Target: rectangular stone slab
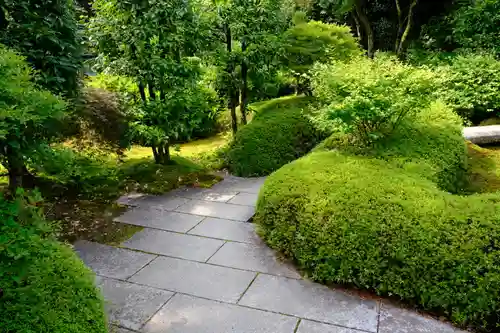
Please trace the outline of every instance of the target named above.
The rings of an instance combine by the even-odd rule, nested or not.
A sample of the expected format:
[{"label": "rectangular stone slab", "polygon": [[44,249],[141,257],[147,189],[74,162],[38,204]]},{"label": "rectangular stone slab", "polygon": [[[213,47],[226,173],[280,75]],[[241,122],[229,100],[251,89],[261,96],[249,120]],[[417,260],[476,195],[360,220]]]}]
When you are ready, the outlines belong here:
[{"label": "rectangular stone slab", "polygon": [[269,248],[264,244],[256,245],[230,242],[224,245],[209,261],[209,263],[230,267],[283,276],[294,278],[300,278],[300,276],[292,266],[278,260],[275,255],[274,251]]},{"label": "rectangular stone slab", "polygon": [[362,331],[356,330],[332,325],[314,322],[306,320],[302,320],[299,325],[297,333],[365,333]]},{"label": "rectangular stone slab", "polygon": [[291,279],[260,274],[243,297],[239,304],[261,309],[292,315],[307,319],[315,320],[350,328],[373,332],[377,331],[378,306],[376,301],[369,300],[363,300],[356,296],[352,296],[340,291],[332,290],[325,286],[308,281]]},{"label": "rectangular stone slab", "polygon": [[254,193],[244,193],[242,192],[238,194],[235,197],[228,201],[228,203],[240,205],[255,206],[257,202],[258,198],[258,194]]},{"label": "rectangular stone slab", "polygon": [[298,319],[278,314],[251,309],[237,306],[193,297],[185,295],[176,294],[151,320],[142,330],[146,333],[256,333],[293,333]]},{"label": "rectangular stone slab", "polygon": [[126,212],[114,220],[118,222],[147,227],[171,231],[182,232],[186,232],[198,224],[205,217],[188,214],[185,214],[152,208],[146,209],[140,208],[136,208]]},{"label": "rectangular stone slab", "polygon": [[251,243],[260,243],[260,239],[255,232],[255,227],[253,224],[244,222],[222,219],[208,217],[190,231],[187,233],[190,234],[197,235],[233,241]]},{"label": "rectangular stone slab", "polygon": [[114,324],[131,329],[137,330],[141,328],[146,322],[150,318],[174,295],[171,292],[111,279],[104,278],[100,280],[99,286],[105,299],[105,306],[109,321]]},{"label": "rectangular stone slab", "polygon": [[160,230],[150,229],[145,229],[137,233],[122,245],[129,248],[157,254],[205,262],[224,244],[225,241],[189,235],[174,233]]},{"label": "rectangular stone slab", "polygon": [[179,259],[163,257],[159,257],[154,261],[129,280],[141,284],[142,284],[211,299],[216,300],[235,303],[241,296],[255,276],[255,273],[238,270]]},{"label": "rectangular stone slab", "polygon": [[130,277],[155,258],[155,255],[147,254],[124,249],[117,248],[106,245],[85,241],[77,241],[74,245],[74,249],[86,265],[94,271],[98,275],[111,278],[126,279]]},{"label": "rectangular stone slab", "polygon": [[468,333],[455,328],[449,324],[429,317],[425,317],[415,312],[395,307],[390,305],[382,304],[381,308],[380,319],[379,333],[405,332],[418,333]]},{"label": "rectangular stone slab", "polygon": [[249,220],[255,213],[255,209],[252,207],[216,202],[212,202],[197,200],[191,200],[191,201],[181,206],[176,209],[177,212],[206,216],[225,219],[241,221],[245,222]]}]

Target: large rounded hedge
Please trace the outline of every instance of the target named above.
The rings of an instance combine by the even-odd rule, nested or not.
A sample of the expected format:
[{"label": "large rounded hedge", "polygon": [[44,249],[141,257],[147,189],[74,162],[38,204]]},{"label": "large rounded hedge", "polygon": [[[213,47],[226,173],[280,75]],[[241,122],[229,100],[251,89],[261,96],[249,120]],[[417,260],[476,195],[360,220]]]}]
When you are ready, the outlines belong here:
[{"label": "large rounded hedge", "polygon": [[311,99],[303,96],[293,96],[265,102],[264,106],[261,106],[251,123],[239,130],[234,138],[227,155],[229,168],[232,173],[239,176],[261,176],[268,175],[282,166],[306,154],[324,138],[322,132],[316,129],[308,117],[303,114],[303,108],[307,106]]},{"label": "large rounded hedge", "polygon": [[315,280],[327,283],[340,283],[374,291],[381,295],[394,296],[427,310],[447,316],[459,325],[470,325],[486,331],[495,329],[500,323],[500,193],[461,195],[467,159],[464,141],[461,137],[460,119],[441,105],[434,105],[403,125],[394,136],[371,147],[355,147],[346,135],[335,135],[327,140],[311,154],[283,167],[268,178],[260,194],[254,221],[258,224],[259,233],[270,246],[293,258]]},{"label": "large rounded hedge", "polygon": [[9,333],[107,333],[107,328],[102,299],[94,284],[93,274],[89,271],[70,248],[50,238],[50,232],[36,207],[21,199],[11,203],[0,197],[0,287],[2,291],[0,298],[0,332]]},{"label": "large rounded hedge", "polygon": [[259,199],[255,221],[259,227],[259,232],[270,246],[290,256],[317,281],[328,283],[341,283],[375,291],[379,294],[396,296],[419,305],[425,309],[445,314],[458,324],[471,324],[481,328],[494,328],[500,321],[500,194],[457,196],[439,189],[434,182],[411,170],[404,170],[388,161],[362,156],[345,155],[338,152],[315,152],[282,168],[267,180]]}]

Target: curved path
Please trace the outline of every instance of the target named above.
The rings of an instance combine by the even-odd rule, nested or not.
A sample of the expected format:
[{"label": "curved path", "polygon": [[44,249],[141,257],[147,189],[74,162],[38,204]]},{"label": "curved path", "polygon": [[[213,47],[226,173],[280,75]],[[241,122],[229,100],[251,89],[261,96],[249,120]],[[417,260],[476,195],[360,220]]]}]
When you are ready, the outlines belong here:
[{"label": "curved path", "polygon": [[119,201],[132,207],[116,221],[146,227],[117,248],[84,241],[77,242],[74,247],[86,264],[96,272],[98,282],[107,301],[107,310],[113,326],[111,332],[128,333],[326,333],[445,333],[460,332],[448,324],[396,307],[378,299],[364,298],[302,279],[293,267],[278,260],[275,255],[255,234],[253,225],[247,222],[253,215],[258,192],[263,183],[264,178],[248,179],[229,177],[210,189],[179,189],[162,196],[146,196],[124,197]]}]

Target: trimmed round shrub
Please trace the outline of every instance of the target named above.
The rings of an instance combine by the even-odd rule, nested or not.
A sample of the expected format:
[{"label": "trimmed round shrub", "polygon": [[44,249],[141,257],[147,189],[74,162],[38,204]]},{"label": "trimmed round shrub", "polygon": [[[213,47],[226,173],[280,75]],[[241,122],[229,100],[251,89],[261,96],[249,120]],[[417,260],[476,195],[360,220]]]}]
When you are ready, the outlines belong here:
[{"label": "trimmed round shrub", "polygon": [[107,328],[102,299],[94,284],[94,276],[77,257],[72,249],[50,238],[51,230],[46,224],[32,197],[29,205],[25,198],[20,198],[14,202],[8,202],[0,196],[0,287],[2,291],[0,298],[0,331],[7,333],[107,333]]},{"label": "trimmed round shrub", "polygon": [[457,196],[441,190],[434,182],[415,170],[405,169],[390,161],[364,156],[349,155],[331,151],[313,153],[284,167],[269,177],[260,195],[255,218],[260,234],[269,245],[291,257],[315,280],[326,283],[340,283],[374,291],[381,295],[394,296],[430,311],[445,315],[460,325],[470,325],[487,330],[497,328],[500,316],[500,194]]},{"label": "trimmed round shrub", "polygon": [[304,155],[317,145],[325,136],[316,128],[308,117],[303,114],[303,109],[312,99],[297,96],[267,101],[264,106],[260,106],[261,110],[257,113],[252,122],[238,131],[231,145],[227,155],[229,168],[232,173],[239,176],[261,176],[268,175],[282,166]]}]

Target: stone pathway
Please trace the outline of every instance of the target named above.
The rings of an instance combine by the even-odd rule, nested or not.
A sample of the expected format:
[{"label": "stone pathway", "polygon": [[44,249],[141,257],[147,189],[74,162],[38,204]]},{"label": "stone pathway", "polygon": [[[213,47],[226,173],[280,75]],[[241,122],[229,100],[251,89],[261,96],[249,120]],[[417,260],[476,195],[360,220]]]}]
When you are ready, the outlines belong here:
[{"label": "stone pathway", "polygon": [[323,333],[450,333],[459,331],[444,323],[371,299],[366,299],[302,279],[294,268],[276,259],[275,254],[256,236],[253,225],[247,222],[254,213],[258,192],[263,183],[264,178],[250,179],[229,177],[210,189],[179,189],[162,196],[132,196],[121,198],[121,202],[132,207],[116,221],[145,227],[118,248],[84,241],[77,242],[74,247],[83,260],[97,275],[97,282],[107,300],[107,309],[114,332],[121,333]]}]

